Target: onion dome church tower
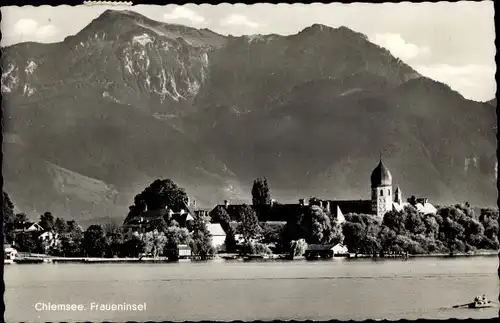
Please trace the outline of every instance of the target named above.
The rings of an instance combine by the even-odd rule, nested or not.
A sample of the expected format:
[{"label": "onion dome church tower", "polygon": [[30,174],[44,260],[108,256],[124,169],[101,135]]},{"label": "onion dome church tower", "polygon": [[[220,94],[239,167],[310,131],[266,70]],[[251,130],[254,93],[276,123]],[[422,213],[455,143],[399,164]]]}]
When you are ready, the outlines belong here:
[{"label": "onion dome church tower", "polygon": [[400,204],[398,205],[402,205],[403,201],[402,191],[401,190],[399,186],[397,186],[394,192],[394,202]]},{"label": "onion dome church tower", "polygon": [[376,214],[378,218],[383,218],[384,214],[392,209],[392,204],[393,200],[392,193],[392,176],[388,168],[383,164],[382,159],[380,159],[380,163],[378,165],[373,171],[371,175],[372,203],[372,210],[373,214]]}]

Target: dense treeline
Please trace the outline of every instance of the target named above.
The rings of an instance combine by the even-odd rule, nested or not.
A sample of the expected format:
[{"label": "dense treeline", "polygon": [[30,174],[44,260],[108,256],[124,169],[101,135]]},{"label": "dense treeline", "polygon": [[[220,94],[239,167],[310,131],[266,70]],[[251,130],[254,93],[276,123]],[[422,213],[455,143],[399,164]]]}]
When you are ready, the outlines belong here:
[{"label": "dense treeline", "polygon": [[345,216],[346,221],[343,225],[344,242],[351,253],[360,254],[381,254],[408,253],[412,254],[470,252],[480,249],[498,249],[499,245],[498,236],[498,219],[499,213],[497,209],[482,209],[480,215],[476,215],[469,205],[458,205],[439,208],[437,214],[425,214],[417,212],[416,208],[410,205],[400,212],[394,211],[387,212],[381,222],[370,215],[349,214]]}]

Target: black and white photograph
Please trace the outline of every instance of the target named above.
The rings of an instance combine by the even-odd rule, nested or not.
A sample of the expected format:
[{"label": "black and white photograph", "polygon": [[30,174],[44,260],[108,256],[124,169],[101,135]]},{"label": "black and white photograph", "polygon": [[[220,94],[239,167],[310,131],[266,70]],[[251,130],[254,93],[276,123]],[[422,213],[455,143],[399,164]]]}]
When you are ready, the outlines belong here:
[{"label": "black and white photograph", "polygon": [[76,5],[5,5],[1,6],[2,192],[5,322],[247,321],[308,320],[494,319],[499,316],[499,236],[495,19],[494,1],[366,3],[149,4],[142,2],[82,2]]}]

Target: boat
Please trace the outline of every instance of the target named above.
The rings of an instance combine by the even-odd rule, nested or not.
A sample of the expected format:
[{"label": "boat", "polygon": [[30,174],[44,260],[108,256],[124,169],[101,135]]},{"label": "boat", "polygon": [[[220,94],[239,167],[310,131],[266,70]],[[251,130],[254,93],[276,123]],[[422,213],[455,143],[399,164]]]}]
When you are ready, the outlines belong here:
[{"label": "boat", "polygon": [[493,306],[493,303],[490,301],[482,302],[484,301],[478,301],[480,302],[475,302],[468,304],[468,307],[471,308],[476,308],[474,309],[483,308],[488,308]]},{"label": "boat", "polygon": [[473,302],[468,304],[468,307],[471,308],[485,308],[492,307],[493,305],[491,301],[487,299],[485,295],[481,295],[483,296],[479,296],[475,297]]},{"label": "boat", "polygon": [[473,302],[465,304],[452,306],[454,307],[453,308],[463,307],[467,307],[471,309],[487,308],[492,307],[493,307],[495,303],[487,299],[485,295],[481,295],[483,296],[476,296],[473,301]]},{"label": "boat", "polygon": [[9,245],[4,245],[4,264],[12,264],[16,263],[14,261],[18,253],[17,254],[17,250]]}]

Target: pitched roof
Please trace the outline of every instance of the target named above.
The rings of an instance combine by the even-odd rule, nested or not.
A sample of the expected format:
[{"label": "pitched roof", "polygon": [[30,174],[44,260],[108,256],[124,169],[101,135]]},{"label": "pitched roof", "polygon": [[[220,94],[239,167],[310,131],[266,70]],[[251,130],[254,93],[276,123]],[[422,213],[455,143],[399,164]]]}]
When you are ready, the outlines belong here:
[{"label": "pitched roof", "polygon": [[[161,217],[165,217],[171,213],[173,219],[179,221],[183,221],[191,219],[196,214],[194,210],[185,203],[183,202],[176,207],[172,208],[163,208],[151,210],[144,211],[140,215],[129,218],[127,217],[124,222],[126,224],[136,224],[142,221],[146,223],[152,220],[157,219]],[[191,218],[188,217],[191,215]]]},{"label": "pitched roof", "polygon": [[[423,203],[418,203],[414,206],[417,210],[419,212],[426,214],[436,214],[437,210],[432,204],[427,202],[428,203],[422,204]],[[397,203],[398,202],[393,202],[393,209],[398,212],[400,212],[405,209],[404,208],[408,206],[412,206],[412,204],[407,202]]]},{"label": "pitched roof", "polygon": [[25,231],[31,228],[34,230],[39,231],[43,230],[43,229],[38,223],[34,222],[24,222],[20,223],[16,222],[17,223],[10,223],[6,224],[6,227],[9,227],[13,229],[14,230],[20,230]]},{"label": "pitched roof", "polygon": [[350,213],[359,214],[373,214],[372,207],[372,200],[332,200],[329,201],[330,205],[330,210],[336,217],[337,213],[337,207],[339,207],[343,215]]},{"label": "pitched roof", "polygon": [[147,223],[153,220],[165,217],[168,213],[168,209],[159,209],[155,210],[150,210],[143,212],[139,215],[125,220],[125,224],[130,224]]},{"label": "pitched roof", "polygon": [[417,203],[415,207],[416,207],[419,212],[426,214],[434,214],[438,211],[437,210],[432,204],[428,203],[423,204],[421,203]]},{"label": "pitched roof", "polygon": [[226,236],[226,234],[220,224],[216,223],[209,223],[208,225],[207,223],[207,228],[212,236]]},{"label": "pitched roof", "polygon": [[[269,222],[286,222],[291,219],[295,219],[304,213],[307,207],[303,205],[297,204],[282,204],[276,203],[272,205],[248,205],[258,214],[259,220]],[[245,206],[244,204],[226,205],[217,205],[210,213],[213,219],[213,213],[219,207],[225,208],[232,222],[233,221],[240,221],[239,217],[241,213],[241,211]]]}]

